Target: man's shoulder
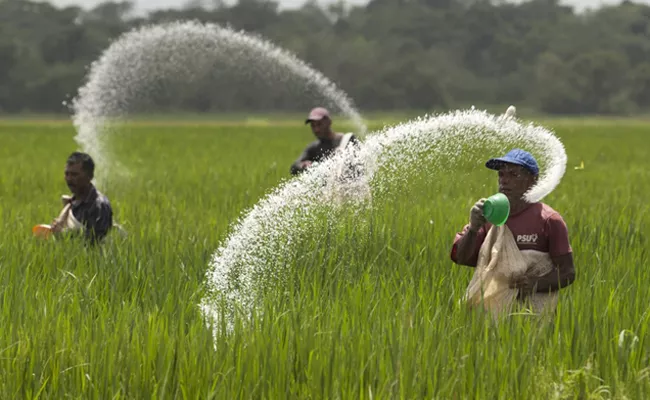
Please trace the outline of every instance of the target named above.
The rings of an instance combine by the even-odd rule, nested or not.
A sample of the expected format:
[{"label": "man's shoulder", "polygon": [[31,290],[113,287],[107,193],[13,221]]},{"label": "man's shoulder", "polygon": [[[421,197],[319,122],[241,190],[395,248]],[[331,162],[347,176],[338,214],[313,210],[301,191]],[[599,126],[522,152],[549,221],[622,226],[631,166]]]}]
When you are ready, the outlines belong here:
[{"label": "man's shoulder", "polygon": [[534,205],[536,209],[536,213],[545,221],[554,220],[559,221],[563,221],[562,215],[556,210],[547,204],[539,202]]},{"label": "man's shoulder", "polygon": [[516,220],[524,224],[544,225],[550,222],[556,222],[565,223],[560,213],[548,205],[540,202],[537,202],[530,205],[527,209],[517,216]]},{"label": "man's shoulder", "polygon": [[344,137],[349,135],[348,143],[353,145],[357,146],[361,145],[361,142],[358,137],[353,134],[355,133],[349,132],[347,133],[341,134],[343,135],[341,140],[343,140]]},{"label": "man's shoulder", "polygon": [[306,147],[307,150],[313,149],[317,149],[321,144],[320,140],[317,139],[309,143]]},{"label": "man's shoulder", "polygon": [[111,205],[110,201],[107,196],[98,190],[96,190],[97,194],[97,196],[95,200],[95,204],[99,207],[103,207],[111,209]]}]

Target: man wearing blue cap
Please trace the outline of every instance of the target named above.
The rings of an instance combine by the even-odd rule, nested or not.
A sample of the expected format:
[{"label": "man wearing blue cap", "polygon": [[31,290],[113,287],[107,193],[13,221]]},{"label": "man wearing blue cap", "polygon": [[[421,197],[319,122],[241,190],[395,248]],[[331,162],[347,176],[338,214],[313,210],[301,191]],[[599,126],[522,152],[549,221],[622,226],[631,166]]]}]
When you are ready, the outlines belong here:
[{"label": "man wearing blue cap", "polygon": [[[555,269],[541,277],[535,278],[524,276],[510,283],[510,287],[518,290],[520,300],[535,292],[554,292],[573,283],[575,276],[572,249],[569,242],[567,226],[559,213],[542,202],[528,203],[523,196],[537,181],[539,174],[539,168],[536,160],[530,153],[520,149],[513,149],[503,157],[490,159],[486,164],[487,168],[498,171],[499,191],[507,196],[510,203],[510,215],[505,225],[510,229],[520,251],[533,250],[549,254]],[[483,204],[486,199],[480,199],[471,209],[469,223],[457,234],[452,247],[451,258],[457,264],[476,267],[480,249],[491,227],[483,215]]]}]

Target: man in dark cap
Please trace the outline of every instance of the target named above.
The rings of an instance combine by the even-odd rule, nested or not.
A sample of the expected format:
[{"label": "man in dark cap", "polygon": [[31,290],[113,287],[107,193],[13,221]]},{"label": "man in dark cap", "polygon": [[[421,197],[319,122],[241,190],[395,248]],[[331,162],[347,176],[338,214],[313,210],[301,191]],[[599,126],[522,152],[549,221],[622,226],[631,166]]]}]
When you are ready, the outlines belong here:
[{"label": "man in dark cap", "polygon": [[334,132],[331,127],[332,120],[328,111],[322,107],[316,107],[310,111],[305,123],[311,126],[312,133],[316,136],[317,140],[309,144],[295,162],[291,166],[290,170],[292,175],[297,175],[310,167],[313,163],[322,161],[338,149],[343,149],[350,143],[354,145],[358,145],[358,139],[351,133],[344,134]]}]

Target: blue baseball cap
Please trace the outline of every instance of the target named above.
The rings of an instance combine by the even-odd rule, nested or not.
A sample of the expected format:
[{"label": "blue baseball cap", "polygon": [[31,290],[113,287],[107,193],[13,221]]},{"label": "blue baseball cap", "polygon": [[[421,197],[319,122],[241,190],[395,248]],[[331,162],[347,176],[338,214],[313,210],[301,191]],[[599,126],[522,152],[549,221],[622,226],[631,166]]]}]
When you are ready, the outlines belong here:
[{"label": "blue baseball cap", "polygon": [[485,165],[490,169],[497,170],[501,168],[504,163],[519,165],[525,168],[535,176],[539,175],[539,168],[536,160],[531,153],[528,152],[521,149],[513,149],[504,156],[499,158],[494,158],[487,161]]}]

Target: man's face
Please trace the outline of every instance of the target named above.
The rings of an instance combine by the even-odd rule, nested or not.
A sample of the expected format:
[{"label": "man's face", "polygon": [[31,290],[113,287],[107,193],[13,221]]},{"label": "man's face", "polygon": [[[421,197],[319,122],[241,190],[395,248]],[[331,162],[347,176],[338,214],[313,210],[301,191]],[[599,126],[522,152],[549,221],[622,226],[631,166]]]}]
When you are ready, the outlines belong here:
[{"label": "man's face", "polygon": [[499,170],[498,175],[499,191],[507,196],[510,201],[522,199],[523,195],[535,184],[537,178],[522,166],[505,163]]},{"label": "man's face", "polygon": [[323,138],[327,136],[331,124],[331,120],[325,117],[320,120],[311,120],[310,123],[311,129],[315,136],[319,138]]},{"label": "man's face", "polygon": [[72,164],[66,164],[65,171],[65,178],[67,185],[71,192],[75,194],[83,191],[91,184],[91,179],[88,175],[83,169],[81,163],[74,163]]}]

